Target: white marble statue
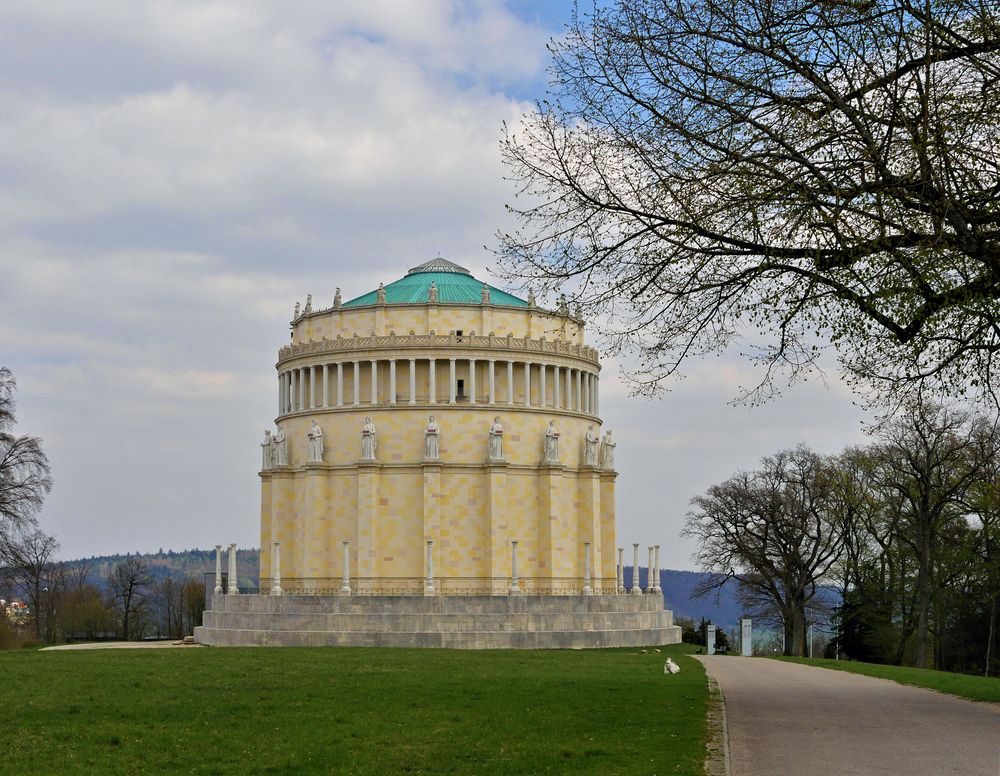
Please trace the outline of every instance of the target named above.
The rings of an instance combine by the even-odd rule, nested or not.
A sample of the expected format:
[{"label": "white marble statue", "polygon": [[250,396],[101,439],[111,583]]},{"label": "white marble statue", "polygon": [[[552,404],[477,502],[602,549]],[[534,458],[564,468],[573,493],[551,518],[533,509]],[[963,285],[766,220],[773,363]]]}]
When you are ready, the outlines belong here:
[{"label": "white marble statue", "polygon": [[567,316],[569,315],[569,309],[565,294],[560,294],[558,302],[558,312],[560,315]]},{"label": "white marble statue", "polygon": [[286,438],[283,430],[279,426],[276,431],[272,436],[273,454],[273,466],[284,466],[288,465],[288,455]]},{"label": "white marble statue", "polygon": [[438,460],[440,452],[440,429],[433,415],[431,415],[425,428],[424,443],[424,456],[425,460]]},{"label": "white marble statue", "polygon": [[341,290],[338,286],[335,292],[333,306],[335,308],[340,308],[342,305],[342,301]]},{"label": "white marble statue", "polygon": [[491,301],[490,295],[490,291],[489,287],[485,284],[483,284],[481,292],[481,300],[482,304],[489,304]]},{"label": "white marble statue", "polygon": [[297,320],[301,314],[300,303],[296,301],[293,314],[293,320]]},{"label": "white marble statue", "polygon": [[668,657],[665,662],[664,667],[664,674],[678,674],[681,670],[678,664],[670,658]]},{"label": "white marble statue", "polygon": [[267,470],[272,468],[274,464],[273,457],[273,444],[270,430],[265,429],[264,435],[264,440],[261,444],[262,450],[262,470]]},{"label": "white marble statue", "polygon": [[502,445],[503,433],[503,429],[499,416],[496,416],[490,429],[489,434],[489,447],[488,458],[491,460],[502,460],[503,456],[503,449]]},{"label": "white marble statue", "polygon": [[376,460],[377,436],[375,426],[370,417],[366,416],[362,429],[362,460],[371,461]]},{"label": "white marble statue", "polygon": [[583,319],[583,313],[582,306],[578,301],[575,306],[574,317],[581,320]]},{"label": "white marble statue", "polygon": [[604,435],[601,447],[601,467],[605,469],[614,469],[614,457],[616,444],[613,439],[610,428]]},{"label": "white marble statue", "polygon": [[307,296],[304,311],[307,314],[312,312],[312,295],[307,293]]},{"label": "white marble statue", "polygon": [[559,433],[555,426],[555,421],[551,419],[546,430],[544,440],[544,462],[551,463],[558,463],[559,459]]},{"label": "white marble statue", "polygon": [[529,289],[528,292],[527,302],[529,307],[536,307],[536,298],[533,290]]},{"label": "white marble statue", "polygon": [[377,304],[386,304],[386,298],[385,289],[383,283],[379,283],[377,291]]},{"label": "white marble statue", "polygon": [[595,433],[593,425],[588,425],[585,435],[584,446],[584,464],[590,466],[598,466],[598,454],[599,436]]},{"label": "white marble statue", "polygon": [[324,448],[323,432],[317,421],[313,420],[310,428],[307,434],[308,438],[309,452],[309,462],[323,462]]},{"label": "white marble statue", "polygon": [[428,303],[438,303],[438,289],[435,282],[432,280],[428,290]]}]

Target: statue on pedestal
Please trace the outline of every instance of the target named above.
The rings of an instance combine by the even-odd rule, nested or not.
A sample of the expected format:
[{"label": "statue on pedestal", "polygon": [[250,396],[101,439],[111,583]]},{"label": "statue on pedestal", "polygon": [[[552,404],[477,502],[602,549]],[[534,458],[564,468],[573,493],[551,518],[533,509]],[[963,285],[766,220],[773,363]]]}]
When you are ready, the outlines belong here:
[{"label": "statue on pedestal", "polygon": [[613,440],[610,428],[604,435],[601,448],[601,467],[605,469],[614,469],[614,456],[616,444]]},{"label": "statue on pedestal", "polygon": [[273,466],[284,466],[288,465],[287,441],[283,430],[278,426],[275,435],[272,435],[273,455]]},{"label": "statue on pedestal", "polygon": [[490,304],[491,302],[489,285],[483,284],[481,292],[481,304]]},{"label": "statue on pedestal", "polygon": [[584,450],[584,464],[590,466],[598,466],[598,451],[599,437],[595,432],[592,424],[587,427],[585,435]]},{"label": "statue on pedestal", "polygon": [[379,283],[377,291],[377,295],[376,304],[386,304],[386,298],[385,289],[383,283]]},{"label": "statue on pedestal", "polygon": [[530,309],[536,306],[536,298],[533,290],[529,289],[528,292],[527,302]]},{"label": "statue on pedestal", "polygon": [[310,428],[307,434],[309,447],[309,462],[323,462],[324,449],[323,432],[316,420],[313,420]]},{"label": "statue on pedestal", "polygon": [[264,435],[264,440],[261,444],[262,450],[262,470],[267,470],[272,468],[274,464],[274,455],[273,444],[270,430],[265,429]]},{"label": "statue on pedestal", "polygon": [[301,315],[300,303],[296,301],[293,314],[293,320],[297,320]]},{"label": "statue on pedestal", "polygon": [[307,296],[304,311],[307,314],[312,312],[312,295],[307,293]]},{"label": "statue on pedestal", "polygon": [[554,420],[550,420],[549,424],[546,430],[544,440],[544,462],[549,463],[559,463],[559,433],[556,428]]},{"label": "statue on pedestal", "polygon": [[569,316],[569,308],[567,300],[565,294],[560,294],[558,302],[557,310],[559,315],[565,316]]},{"label": "statue on pedestal", "polygon": [[341,290],[338,286],[335,291],[334,299],[333,303],[333,307],[339,309],[342,305],[342,301]]},{"label": "statue on pedestal", "polygon": [[502,443],[503,433],[503,429],[499,416],[496,416],[490,429],[489,434],[489,449],[488,456],[489,460],[502,460],[503,456]]},{"label": "statue on pedestal", "polygon": [[362,436],[362,460],[369,461],[374,461],[377,447],[377,435],[375,426],[370,417],[366,416],[361,432]]},{"label": "statue on pedestal", "polygon": [[431,415],[425,428],[424,445],[424,460],[439,460],[440,448],[440,429],[433,415]]},{"label": "statue on pedestal", "polygon": [[431,281],[428,291],[428,303],[438,303],[438,289],[436,285],[435,281]]}]

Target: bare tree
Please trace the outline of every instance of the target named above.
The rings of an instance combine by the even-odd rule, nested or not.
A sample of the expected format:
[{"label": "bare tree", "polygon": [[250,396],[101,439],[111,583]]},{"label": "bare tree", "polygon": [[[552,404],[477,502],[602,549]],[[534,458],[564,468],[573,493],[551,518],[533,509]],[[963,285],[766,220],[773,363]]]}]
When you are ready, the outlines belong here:
[{"label": "bare tree", "polygon": [[53,620],[46,615],[51,614],[51,604],[56,595],[57,577],[61,580],[52,561],[54,553],[58,546],[56,539],[35,528],[0,534],[0,564],[6,566],[19,592],[27,599],[33,615],[36,638],[42,639],[44,633],[50,637],[52,633],[48,625]]},{"label": "bare tree", "polygon": [[145,602],[145,595],[153,580],[145,562],[140,557],[128,555],[112,569],[108,582],[109,593],[118,607],[121,617],[123,638],[128,639],[134,635],[134,623]]},{"label": "bare tree", "polygon": [[35,517],[52,485],[48,461],[41,448],[40,439],[26,435],[16,436],[9,431],[15,423],[14,410],[14,394],[16,382],[9,369],[0,366],[0,535],[32,525]]},{"label": "bare tree", "polygon": [[802,446],[763,459],[759,471],[740,473],[691,501],[696,508],[688,513],[684,534],[697,541],[696,561],[713,576],[697,591],[702,595],[722,586],[729,579],[738,580],[744,601],[764,614],[774,612],[784,629],[786,654],[803,655],[806,648],[807,611],[816,604],[820,586],[837,560],[842,548],[842,531],[837,522],[829,519],[832,482],[826,461]]},{"label": "bare tree", "polygon": [[609,7],[596,4],[588,15],[575,13],[565,36],[553,44],[551,97],[504,136],[502,151],[518,187],[520,230],[501,236],[500,254],[510,276],[548,291],[570,282],[600,321],[614,348],[641,351],[636,390],[653,391],[690,356],[722,350],[756,328],[765,376],[749,398],[764,398],[777,387],[773,377],[780,371],[793,380],[809,373],[828,339],[855,386],[891,407],[916,387],[998,400],[995,366],[1000,349],[1000,197],[1000,9],[984,0],[885,0],[881,2],[742,0],[675,2],[618,0]]}]

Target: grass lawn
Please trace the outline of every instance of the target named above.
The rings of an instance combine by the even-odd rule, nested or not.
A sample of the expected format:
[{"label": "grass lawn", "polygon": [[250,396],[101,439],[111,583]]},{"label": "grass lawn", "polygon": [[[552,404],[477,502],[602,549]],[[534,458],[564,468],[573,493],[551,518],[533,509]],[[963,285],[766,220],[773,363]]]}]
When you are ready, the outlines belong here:
[{"label": "grass lawn", "polygon": [[[231,648],[41,652],[24,650],[0,653],[0,725],[4,742],[0,752],[0,773],[251,773],[652,774],[702,774],[705,749],[707,689],[702,665],[688,656],[690,645],[676,645],[643,655],[636,650],[542,651],[460,651],[344,648]],[[679,675],[665,676],[661,667],[668,654],[683,668]]]},{"label": "grass lawn", "polygon": [[772,659],[778,659],[857,673],[891,680],[901,683],[923,687],[977,701],[1000,702],[1000,678],[992,677],[987,678],[935,670],[875,664],[851,661],[837,661],[830,659],[813,659],[781,656]]}]

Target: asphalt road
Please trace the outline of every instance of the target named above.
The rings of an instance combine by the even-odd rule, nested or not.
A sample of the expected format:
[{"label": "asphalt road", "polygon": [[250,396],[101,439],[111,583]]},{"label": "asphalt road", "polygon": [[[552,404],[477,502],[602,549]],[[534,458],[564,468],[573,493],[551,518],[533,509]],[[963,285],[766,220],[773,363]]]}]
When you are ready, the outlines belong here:
[{"label": "asphalt road", "polygon": [[1000,776],[1000,704],[977,703],[927,690],[840,671],[760,658],[704,656],[700,658],[724,694],[729,744],[731,776],[837,776],[899,774],[910,776]]}]

